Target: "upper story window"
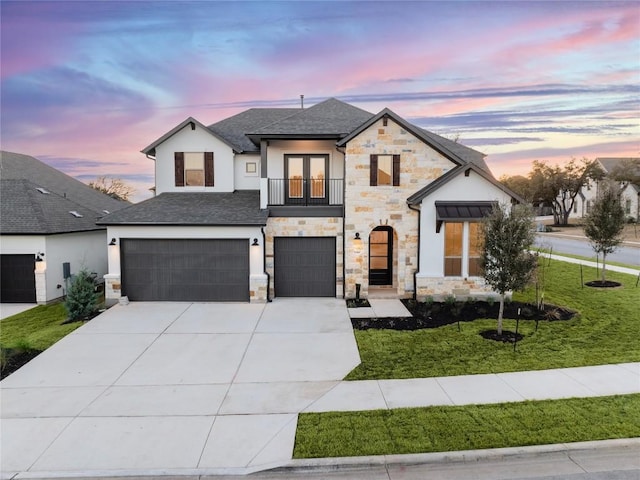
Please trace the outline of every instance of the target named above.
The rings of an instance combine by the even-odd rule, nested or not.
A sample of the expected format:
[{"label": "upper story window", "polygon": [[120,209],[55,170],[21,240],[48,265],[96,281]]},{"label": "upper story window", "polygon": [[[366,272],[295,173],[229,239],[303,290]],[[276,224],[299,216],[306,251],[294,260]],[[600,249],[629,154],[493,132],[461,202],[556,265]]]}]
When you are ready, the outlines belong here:
[{"label": "upper story window", "polygon": [[183,187],[184,186],[214,186],[214,157],[213,152],[175,152],[174,156],[175,170],[175,186]]},{"label": "upper story window", "polygon": [[625,214],[630,215],[631,213],[631,200],[629,199],[625,199],[625,204],[624,211],[625,209]]},{"label": "upper story window", "polygon": [[388,185],[399,186],[400,182],[400,154],[382,154],[378,155],[370,155],[370,186],[379,186]]}]

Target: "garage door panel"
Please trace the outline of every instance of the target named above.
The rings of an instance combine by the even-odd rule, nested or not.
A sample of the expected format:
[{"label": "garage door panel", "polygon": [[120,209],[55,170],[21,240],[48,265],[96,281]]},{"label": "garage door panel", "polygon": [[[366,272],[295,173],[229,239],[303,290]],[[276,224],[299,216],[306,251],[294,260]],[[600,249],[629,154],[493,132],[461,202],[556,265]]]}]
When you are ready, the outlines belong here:
[{"label": "garage door panel", "polygon": [[122,275],[123,293],[132,300],[201,301],[249,301],[249,248],[247,239],[204,239],[200,240],[184,239],[123,239],[121,243],[122,247]]},{"label": "garage door panel", "polygon": [[0,301],[6,303],[36,303],[35,275],[35,258],[33,254],[4,254],[0,256]]},{"label": "garage door panel", "polygon": [[275,237],[274,242],[274,248],[275,292],[276,296],[301,297],[336,297],[336,237]]}]

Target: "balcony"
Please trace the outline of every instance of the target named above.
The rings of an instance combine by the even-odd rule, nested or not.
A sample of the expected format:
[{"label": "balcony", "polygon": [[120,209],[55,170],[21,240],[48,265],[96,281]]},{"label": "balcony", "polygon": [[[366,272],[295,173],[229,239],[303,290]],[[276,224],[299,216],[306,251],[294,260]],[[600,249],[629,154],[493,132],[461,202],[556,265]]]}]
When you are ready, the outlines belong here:
[{"label": "balcony", "polygon": [[289,179],[268,179],[268,206],[320,206],[324,205],[333,206],[341,206],[343,203],[343,179],[313,179],[293,178]]},{"label": "balcony", "polygon": [[343,179],[308,179],[302,178],[276,179],[270,178],[268,182],[268,206],[272,216],[315,217],[343,217]]}]

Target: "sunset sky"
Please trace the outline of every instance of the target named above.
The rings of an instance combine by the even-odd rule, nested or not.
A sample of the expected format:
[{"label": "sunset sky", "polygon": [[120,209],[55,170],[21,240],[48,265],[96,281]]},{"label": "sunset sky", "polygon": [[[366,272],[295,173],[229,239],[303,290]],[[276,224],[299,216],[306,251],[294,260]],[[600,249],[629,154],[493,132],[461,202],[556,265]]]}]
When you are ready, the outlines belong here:
[{"label": "sunset sky", "polygon": [[137,188],[134,200],[146,198],[153,183],[153,162],[138,152],[190,115],[207,125],[251,107],[297,106],[303,93],[307,107],[332,96],[374,113],[387,107],[411,122],[486,153],[494,175],[526,173],[535,159],[555,163],[581,157],[640,156],[640,2],[575,2],[397,1],[195,2],[1,1],[1,133],[2,149],[31,155],[85,182],[102,175],[119,177]]}]

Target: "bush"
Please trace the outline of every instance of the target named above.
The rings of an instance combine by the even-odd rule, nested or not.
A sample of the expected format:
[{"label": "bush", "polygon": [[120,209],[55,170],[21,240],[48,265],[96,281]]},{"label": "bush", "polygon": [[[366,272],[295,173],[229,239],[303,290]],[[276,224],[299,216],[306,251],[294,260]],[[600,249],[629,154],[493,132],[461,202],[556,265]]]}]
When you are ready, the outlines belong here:
[{"label": "bush", "polygon": [[626,220],[626,223],[629,224],[634,224],[636,223],[636,219],[632,216],[628,216]]},{"label": "bush", "polygon": [[65,306],[69,315],[69,320],[73,321],[87,319],[95,312],[97,308],[98,296],[95,291],[94,280],[92,276],[87,271],[83,269],[75,275],[66,296],[65,302]]}]

